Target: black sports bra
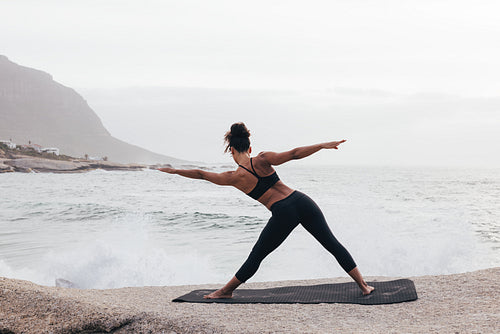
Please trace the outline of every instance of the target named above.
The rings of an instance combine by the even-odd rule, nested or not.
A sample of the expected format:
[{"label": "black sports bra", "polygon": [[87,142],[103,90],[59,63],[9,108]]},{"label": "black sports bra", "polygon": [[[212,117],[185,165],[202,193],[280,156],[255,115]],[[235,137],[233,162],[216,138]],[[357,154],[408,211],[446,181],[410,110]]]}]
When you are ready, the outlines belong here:
[{"label": "black sports bra", "polygon": [[259,179],[256,185],[253,190],[246,194],[256,200],[262,196],[262,195],[281,179],[279,177],[276,172],[276,171],[272,174],[268,176],[264,177],[260,177],[255,171],[253,165],[252,158],[250,158],[251,167],[253,171],[250,170],[241,165],[238,165]]}]

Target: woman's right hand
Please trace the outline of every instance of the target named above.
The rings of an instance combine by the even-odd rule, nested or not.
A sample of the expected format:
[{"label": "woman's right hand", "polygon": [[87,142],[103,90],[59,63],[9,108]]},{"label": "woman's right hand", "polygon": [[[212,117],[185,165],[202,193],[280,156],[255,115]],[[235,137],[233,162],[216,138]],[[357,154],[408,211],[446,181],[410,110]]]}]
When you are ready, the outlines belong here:
[{"label": "woman's right hand", "polygon": [[159,170],[159,171],[171,174],[175,174],[175,170],[174,168],[166,167],[162,167],[164,168],[160,168],[156,169]]}]

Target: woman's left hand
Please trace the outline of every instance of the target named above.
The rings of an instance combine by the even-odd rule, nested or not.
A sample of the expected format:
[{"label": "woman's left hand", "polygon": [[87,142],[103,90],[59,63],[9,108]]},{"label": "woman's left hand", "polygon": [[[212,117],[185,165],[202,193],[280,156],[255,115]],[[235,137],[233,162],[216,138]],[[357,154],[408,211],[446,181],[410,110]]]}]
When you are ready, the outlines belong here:
[{"label": "woman's left hand", "polygon": [[346,140],[342,140],[340,141],[334,141],[326,143],[323,144],[323,148],[328,149],[338,149],[338,146],[343,143],[347,141]]}]

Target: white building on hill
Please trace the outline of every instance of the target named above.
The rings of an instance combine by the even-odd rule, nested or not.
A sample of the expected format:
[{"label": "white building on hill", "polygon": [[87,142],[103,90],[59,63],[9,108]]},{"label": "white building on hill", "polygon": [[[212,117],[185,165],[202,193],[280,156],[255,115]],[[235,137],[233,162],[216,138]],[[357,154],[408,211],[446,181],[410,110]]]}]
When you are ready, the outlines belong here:
[{"label": "white building on hill", "polygon": [[5,145],[9,148],[11,149],[15,149],[16,148],[16,144],[14,143],[10,140],[0,140],[0,143]]},{"label": "white building on hill", "polygon": [[60,153],[59,154],[59,149],[57,148],[44,148],[43,147],[42,152],[55,154],[56,155],[58,156]]},{"label": "white building on hill", "polygon": [[39,153],[43,152],[42,151],[42,146],[41,146],[37,144],[31,144],[31,143],[28,145],[22,145],[21,147],[25,149],[31,149]]}]

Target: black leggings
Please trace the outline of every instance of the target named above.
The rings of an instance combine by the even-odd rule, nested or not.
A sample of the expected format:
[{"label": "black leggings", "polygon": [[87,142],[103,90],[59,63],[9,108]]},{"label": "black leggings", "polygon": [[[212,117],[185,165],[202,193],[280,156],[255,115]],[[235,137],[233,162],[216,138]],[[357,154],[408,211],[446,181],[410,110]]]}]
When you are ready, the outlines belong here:
[{"label": "black leggings", "polygon": [[263,259],[278,247],[287,237],[296,226],[301,223],[307,231],[313,235],[337,260],[343,269],[348,272],[355,268],[356,264],[349,253],[337,240],[329,228],[323,215],[320,209],[315,202],[306,195],[300,192],[296,191],[288,197],[275,203],[271,206],[272,216],[260,235],[250,254],[245,262],[235,275],[239,281],[245,282],[254,275]]}]

